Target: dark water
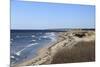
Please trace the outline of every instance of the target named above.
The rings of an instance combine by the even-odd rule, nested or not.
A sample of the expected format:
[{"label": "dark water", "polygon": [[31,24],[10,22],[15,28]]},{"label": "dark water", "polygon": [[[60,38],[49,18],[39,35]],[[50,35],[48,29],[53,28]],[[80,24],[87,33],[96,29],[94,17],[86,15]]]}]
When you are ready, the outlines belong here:
[{"label": "dark water", "polygon": [[30,59],[36,56],[37,54],[38,49],[44,47],[42,46],[47,46],[47,44],[52,42],[56,41],[57,37],[56,32],[47,31],[43,31],[29,30],[11,30],[11,57],[10,55],[11,60],[11,64],[21,63],[22,62],[28,59]]}]

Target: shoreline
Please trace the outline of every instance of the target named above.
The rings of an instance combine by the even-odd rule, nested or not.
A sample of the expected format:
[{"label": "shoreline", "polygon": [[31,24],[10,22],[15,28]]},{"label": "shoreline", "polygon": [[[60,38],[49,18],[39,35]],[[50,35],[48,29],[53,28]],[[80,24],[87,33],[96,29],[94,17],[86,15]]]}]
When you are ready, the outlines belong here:
[{"label": "shoreline", "polygon": [[[58,41],[54,43],[50,43],[50,46],[44,46],[43,48],[39,49],[37,57],[34,58],[30,60],[28,60],[20,64],[13,65],[12,67],[14,67],[27,66],[34,65],[49,64],[53,64],[52,61],[54,61],[54,56],[55,58],[56,53],[58,53],[58,51],[64,49],[66,46],[66,49],[72,49],[74,46],[75,45],[79,43],[80,42],[85,42],[83,43],[88,42],[86,43],[93,41],[95,41],[95,31],[92,31],[88,30],[90,31],[78,30],[79,31],[75,30],[73,31],[72,29],[72,31],[62,32],[57,33],[60,34],[57,36],[59,36],[57,40]],[[82,35],[84,36],[80,38],[80,35]]]}]

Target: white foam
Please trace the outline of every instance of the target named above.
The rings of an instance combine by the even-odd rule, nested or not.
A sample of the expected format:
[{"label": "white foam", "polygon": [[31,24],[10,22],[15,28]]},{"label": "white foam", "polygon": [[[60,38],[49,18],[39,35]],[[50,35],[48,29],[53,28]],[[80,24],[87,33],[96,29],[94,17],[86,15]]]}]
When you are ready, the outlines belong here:
[{"label": "white foam", "polygon": [[49,36],[45,35],[46,36],[42,36],[42,38],[49,38]]},{"label": "white foam", "polygon": [[20,56],[20,52],[17,52],[16,55],[19,56]]},{"label": "white foam", "polygon": [[20,56],[21,52],[25,50],[26,48],[27,47],[24,48],[16,53],[17,56]]},{"label": "white foam", "polygon": [[35,42],[37,40],[32,40],[32,42]]},{"label": "white foam", "polygon": [[26,47],[30,47],[39,43],[32,43],[34,44],[30,44]]},{"label": "white foam", "polygon": [[32,37],[35,37],[35,35],[32,35]]},{"label": "white foam", "polygon": [[55,33],[51,32],[53,33],[46,33],[46,37],[47,35],[49,39],[50,38],[52,41],[56,41],[56,37]]},{"label": "white foam", "polygon": [[11,58],[16,58],[13,56],[11,56]]},{"label": "white foam", "polygon": [[28,45],[24,48],[16,53],[17,56],[20,56],[21,52],[25,50],[25,49],[34,45],[39,44],[37,43],[32,43],[34,44],[30,44]]}]

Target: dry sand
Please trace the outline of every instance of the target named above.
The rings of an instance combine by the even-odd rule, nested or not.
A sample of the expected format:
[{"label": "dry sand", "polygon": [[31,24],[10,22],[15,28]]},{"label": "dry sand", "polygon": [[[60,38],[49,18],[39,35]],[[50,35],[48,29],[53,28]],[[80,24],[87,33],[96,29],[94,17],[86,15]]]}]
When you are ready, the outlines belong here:
[{"label": "dry sand", "polygon": [[48,64],[52,64],[65,63],[80,62],[86,62],[95,61],[95,31],[93,30],[69,30],[71,31],[63,32],[59,32],[59,34],[58,41],[51,46],[45,47],[39,50],[38,55],[37,57],[30,60],[24,62],[20,64],[12,65],[12,67],[28,66],[33,65],[37,65]]}]

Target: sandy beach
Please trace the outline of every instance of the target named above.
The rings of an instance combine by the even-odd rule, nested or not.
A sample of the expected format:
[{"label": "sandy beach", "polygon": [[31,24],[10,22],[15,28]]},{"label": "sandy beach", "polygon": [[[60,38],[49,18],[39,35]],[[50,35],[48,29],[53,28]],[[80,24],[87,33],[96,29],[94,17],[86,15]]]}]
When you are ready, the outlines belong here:
[{"label": "sandy beach", "polygon": [[13,65],[11,66],[14,67],[29,66],[33,65],[52,64],[64,63],[68,63],[83,62],[88,62],[95,61],[95,30],[84,30],[79,29],[75,30],[70,30],[63,32],[58,32],[58,37],[57,41],[50,46],[47,46],[41,49],[39,49],[37,57],[34,58],[30,60],[28,60],[22,63]]}]

